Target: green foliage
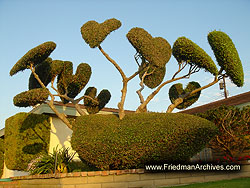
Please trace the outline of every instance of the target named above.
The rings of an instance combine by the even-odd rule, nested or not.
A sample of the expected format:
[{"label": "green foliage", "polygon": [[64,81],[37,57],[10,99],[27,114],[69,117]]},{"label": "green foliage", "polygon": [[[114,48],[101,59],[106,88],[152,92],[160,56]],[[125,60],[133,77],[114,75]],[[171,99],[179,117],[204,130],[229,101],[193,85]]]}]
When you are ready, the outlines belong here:
[{"label": "green foliage", "polygon": [[[192,91],[201,87],[199,83],[192,81],[194,82],[189,82],[185,89],[183,89],[183,85],[180,83],[175,84],[170,87],[169,92],[169,97],[172,104],[174,103],[174,101],[183,95],[188,94],[186,93],[192,92]],[[201,92],[200,90],[199,92],[197,92],[184,98],[183,102],[176,107],[176,108],[180,109],[184,109],[190,106],[198,100]]]},{"label": "green foliage", "polygon": [[[143,83],[148,87],[152,89],[155,88],[161,84],[165,76],[166,71],[166,67],[159,67],[153,66],[151,67],[148,63],[149,68],[143,69],[139,74],[140,79],[142,80],[142,78],[146,71],[147,71],[147,75],[144,77],[144,81]],[[140,66],[146,66],[146,64],[144,63]]]},{"label": "green foliage", "polygon": [[38,88],[36,89],[32,89],[28,91],[23,92],[17,95],[13,98],[13,102],[15,106],[22,107],[35,106],[37,104],[43,103],[44,101],[48,99],[49,93],[48,89],[44,88]]},{"label": "green foliage", "polygon": [[43,62],[44,60],[48,58],[48,57],[53,51],[56,47],[56,44],[53,42],[49,41],[39,45],[36,47],[28,51],[13,67],[10,72],[11,77],[12,76],[18,72],[27,69],[32,65],[34,66],[38,64]]},{"label": "green foliage", "polygon": [[70,164],[72,161],[75,154],[76,153],[70,153],[69,148],[66,148],[65,147],[58,149],[59,148],[54,148],[53,151],[53,153],[47,154],[45,154],[32,161],[29,165],[29,169],[28,170],[32,175],[37,174],[41,174],[56,173],[65,173],[70,172]]},{"label": "green foliage", "polygon": [[109,34],[113,31],[118,29],[121,25],[121,22],[118,20],[114,18],[110,19],[109,19],[104,22],[100,24],[98,22],[94,21],[89,21],[86,23],[81,27],[81,31],[82,37],[88,45],[92,48],[98,47],[107,36]]},{"label": "green foliage", "polygon": [[50,123],[49,116],[45,115],[41,115],[28,113],[19,113],[7,119],[5,125],[5,162],[8,169],[26,171],[29,163],[32,160],[43,154],[47,153],[49,148],[50,132]]},{"label": "green foliage", "polygon": [[[72,62],[66,61],[65,60],[63,71],[59,74],[58,79],[57,85],[59,93],[62,94],[68,93],[67,94],[67,96],[71,98],[75,98],[82,90],[87,84],[91,76],[92,72],[91,73],[91,68],[88,64],[84,63],[79,64],[77,68],[76,73],[77,74],[73,75],[73,66]],[[63,98],[61,98],[61,99],[65,105],[67,103],[70,101],[68,101]]]},{"label": "green foliage", "polygon": [[94,87],[90,87],[86,90],[85,95],[86,96],[90,97],[89,98],[85,97],[84,100],[84,104],[89,114],[94,114],[99,112],[109,101],[111,97],[111,95],[109,91],[104,89],[99,93],[97,97],[96,98],[97,89]]},{"label": "green foliage", "polygon": [[81,116],[77,118],[73,128],[73,134],[71,140],[72,147],[79,155],[83,160],[102,169],[122,169],[144,167],[145,164],[152,164],[168,162],[183,162],[187,161],[195,154],[204,148],[209,141],[216,133],[217,129],[213,123],[204,119],[185,114],[177,113],[142,113],[136,114],[128,114],[121,120],[115,115],[97,115]]},{"label": "green foliage", "polygon": [[244,83],[244,76],[242,64],[237,51],[234,44],[231,39],[226,33],[219,31],[213,31],[208,34],[208,41],[215,55],[217,61],[221,68],[226,71],[226,73],[229,77],[233,83],[239,87],[242,87]]},{"label": "green foliage", "polygon": [[213,139],[211,141],[209,145],[211,147],[216,151],[224,153],[225,156],[228,155],[234,158],[238,157],[246,150],[250,150],[250,106],[246,107],[242,109],[232,106],[221,106],[215,109],[209,110],[204,113],[196,114],[198,116],[206,119],[212,122],[217,126],[219,130],[219,134]]},{"label": "green foliage", "polygon": [[166,64],[169,60],[171,56],[171,47],[167,40],[163,39],[165,38],[157,37],[153,38],[148,32],[141,28],[133,28],[126,34],[127,38],[131,44],[136,50],[138,52],[148,61],[151,65],[159,67],[165,67]]},{"label": "green foliage", "polygon": [[[51,58],[47,58],[45,61],[35,66],[35,71],[36,73],[44,84],[46,86],[59,74],[62,72],[63,68],[63,63],[65,62],[58,60],[52,60]],[[34,76],[32,72],[29,79],[29,90],[42,87]]]},{"label": "green foliage", "polygon": [[0,138],[0,179],[3,173],[4,163],[4,139]]},{"label": "green foliage", "polygon": [[217,67],[209,55],[201,48],[196,44],[190,40],[185,37],[179,37],[175,42],[173,46],[173,55],[180,64],[182,61],[186,62],[190,64],[193,64],[199,67],[199,68],[203,68],[207,71],[214,75],[217,75],[218,73]]}]

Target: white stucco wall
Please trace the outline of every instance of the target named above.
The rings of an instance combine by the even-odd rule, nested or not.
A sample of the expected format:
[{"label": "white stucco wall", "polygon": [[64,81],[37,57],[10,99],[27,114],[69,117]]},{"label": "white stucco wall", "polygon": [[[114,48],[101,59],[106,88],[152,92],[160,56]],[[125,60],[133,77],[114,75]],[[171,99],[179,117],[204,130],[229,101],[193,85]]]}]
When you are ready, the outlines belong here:
[{"label": "white stucco wall", "polygon": [[9,170],[6,166],[4,162],[4,165],[3,174],[1,178],[3,179],[17,176],[24,176],[28,175],[28,172],[13,170]]},{"label": "white stucco wall", "polygon": [[[74,153],[76,152],[71,148],[71,144],[70,142],[72,134],[72,130],[67,127],[67,125],[62,122],[59,118],[55,117],[51,117],[51,130],[49,148],[49,152],[52,153],[54,148],[56,148],[57,146],[58,149],[63,147],[70,148],[70,152]],[[73,160],[79,160],[78,156],[76,153]]]}]

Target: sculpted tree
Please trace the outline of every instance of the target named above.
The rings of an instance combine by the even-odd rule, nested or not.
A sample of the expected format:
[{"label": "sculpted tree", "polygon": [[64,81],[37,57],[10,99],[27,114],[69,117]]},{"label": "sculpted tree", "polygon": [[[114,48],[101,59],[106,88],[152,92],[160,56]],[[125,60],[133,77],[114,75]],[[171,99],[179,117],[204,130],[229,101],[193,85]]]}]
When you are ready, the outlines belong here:
[{"label": "sculpted tree", "polygon": [[[60,119],[72,130],[72,127],[65,114],[58,111],[55,106],[55,97],[60,97],[63,103],[66,104],[70,102],[73,104],[81,116],[87,114],[80,108],[79,103],[83,99],[89,102],[84,102],[87,110],[90,113],[96,113],[100,110],[107,104],[110,99],[111,95],[108,90],[102,90],[96,99],[94,95],[88,95],[88,93],[76,99],[75,98],[84,88],[87,84],[90,78],[91,74],[91,68],[88,64],[84,63],[79,64],[75,74],[73,74],[73,65],[71,61],[52,60],[49,56],[57,46],[54,42],[46,42],[30,50],[14,65],[10,72],[11,77],[12,76],[17,73],[26,69],[30,69],[32,73],[31,74],[29,80],[29,90],[21,93],[15,96],[13,100],[15,106],[22,107],[34,106],[38,104],[45,103],[49,105],[49,106]],[[51,88],[55,93],[54,95],[47,87],[50,82]],[[96,94],[96,88],[92,87],[90,88],[94,89]],[[57,86],[54,85],[55,81],[57,82]]]},{"label": "sculpted tree", "polygon": [[[92,48],[98,48],[105,57],[113,64],[120,74],[123,82],[121,100],[118,104],[120,120],[125,116],[124,110],[124,106],[127,90],[128,82],[139,75],[141,81],[140,84],[140,88],[137,92],[141,105],[136,109],[136,113],[147,112],[147,105],[158,93],[165,85],[182,79],[190,78],[192,74],[196,73],[202,69],[210,73],[214,76],[214,80],[210,83],[204,86],[200,86],[198,82],[190,81],[184,90],[183,85],[180,83],[172,85],[169,90],[169,97],[172,104],[168,107],[167,112],[172,112],[174,108],[183,109],[188,107],[198,100],[201,91],[215,84],[222,78],[229,77],[234,84],[239,87],[243,86],[244,80],[243,68],[237,51],[232,41],[228,35],[220,31],[213,31],[208,34],[208,40],[220,67],[219,71],[217,68],[211,57],[201,48],[189,39],[185,37],[181,37],[176,40],[172,49],[168,41],[161,37],[152,37],[148,32],[141,28],[132,28],[127,34],[127,38],[133,47],[136,49],[135,60],[138,65],[138,69],[131,76],[127,76],[115,60],[110,57],[102,48],[101,44],[107,36],[109,34],[121,26],[121,22],[119,20],[112,18],[100,24],[95,21],[89,21],[82,26],[81,29],[82,36],[86,43]],[[178,64],[178,68],[175,74],[167,81],[163,81],[166,73],[166,66],[171,56],[172,53]],[[146,86],[154,91],[144,99],[142,92],[145,86]],[[187,74],[180,75],[186,68]]]}]

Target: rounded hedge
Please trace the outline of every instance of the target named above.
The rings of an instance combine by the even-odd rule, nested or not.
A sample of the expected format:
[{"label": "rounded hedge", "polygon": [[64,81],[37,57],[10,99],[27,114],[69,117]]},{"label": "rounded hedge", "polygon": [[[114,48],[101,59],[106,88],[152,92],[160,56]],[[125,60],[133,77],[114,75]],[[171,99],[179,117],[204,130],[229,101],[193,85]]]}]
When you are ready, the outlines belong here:
[{"label": "rounded hedge", "polygon": [[186,162],[193,156],[204,148],[209,141],[217,132],[216,126],[211,122],[207,120],[190,115],[178,113],[137,113],[132,114],[128,114],[120,121],[118,116],[113,114],[107,115],[100,115],[102,114],[78,117],[73,127],[73,132],[71,140],[72,147],[79,155],[81,159],[101,169],[118,169],[137,168],[144,167],[145,164],[152,164],[170,162]]},{"label": "rounded hedge", "polygon": [[89,21],[84,24],[81,28],[81,31],[82,37],[87,44],[92,48],[98,47],[103,41],[107,36],[109,34],[113,31],[118,29],[121,25],[121,22],[118,20],[114,18],[110,19],[109,19],[104,22],[100,24],[98,22],[94,21]]},{"label": "rounded hedge", "polygon": [[53,51],[56,47],[56,45],[54,42],[50,41],[39,45],[36,47],[28,51],[13,67],[10,71],[10,75],[12,76],[18,72],[23,70],[28,69],[31,64],[34,66],[42,62],[46,59],[48,58],[48,57]]},{"label": "rounded hedge", "polygon": [[126,34],[127,38],[131,44],[136,50],[138,52],[151,64],[154,66],[161,67],[165,67],[166,63],[170,60],[171,54],[171,47],[167,40],[161,37],[157,37],[153,38],[148,32],[141,28],[133,28]]},{"label": "rounded hedge", "polygon": [[[175,84],[170,87],[169,92],[169,97],[172,104],[173,104],[175,100],[179,98],[180,96],[188,93],[193,91],[193,90],[197,89],[201,87],[199,83],[192,81],[194,82],[189,82],[185,89],[183,89],[183,85],[180,83]],[[200,91],[196,93],[185,98],[184,98],[183,102],[176,107],[178,109],[184,109],[190,106],[198,100],[200,95],[201,91]]]},{"label": "rounded hedge", "polygon": [[42,88],[38,88],[36,89],[32,89],[28,91],[23,92],[17,95],[13,98],[13,102],[15,106],[22,107],[35,106],[36,104],[40,104],[47,100],[49,96],[49,92],[48,89]]},{"label": "rounded hedge", "polygon": [[172,50],[173,55],[179,63],[183,61],[188,63],[191,64],[197,65],[199,68],[203,68],[207,71],[214,75],[217,75],[218,73],[217,67],[216,66],[211,57],[201,48],[196,44],[190,40],[185,37],[179,37],[175,42],[173,46],[173,52]]},{"label": "rounded hedge", "polygon": [[244,76],[242,64],[237,51],[233,42],[229,36],[225,33],[220,31],[213,31],[208,34],[208,41],[215,55],[216,59],[218,63],[226,72],[226,73],[229,77],[233,83],[239,87],[242,87],[244,83]]}]

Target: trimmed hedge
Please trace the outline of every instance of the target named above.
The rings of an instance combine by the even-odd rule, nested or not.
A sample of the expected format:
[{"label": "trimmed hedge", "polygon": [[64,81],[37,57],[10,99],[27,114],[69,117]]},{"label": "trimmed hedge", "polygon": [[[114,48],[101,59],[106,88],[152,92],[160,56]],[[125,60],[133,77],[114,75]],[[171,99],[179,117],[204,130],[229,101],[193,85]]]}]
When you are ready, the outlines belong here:
[{"label": "trimmed hedge", "polygon": [[31,160],[35,159],[42,154],[48,153],[49,148],[50,134],[50,121],[49,116],[45,115],[26,113],[19,113],[7,119],[5,125],[5,162],[8,169],[26,171],[29,163]]},{"label": "trimmed hedge", "polygon": [[42,62],[46,59],[48,58],[48,57],[53,51],[56,47],[56,45],[54,42],[50,41],[39,45],[37,47],[33,48],[26,53],[13,67],[10,72],[11,77],[12,76],[18,72],[26,69],[29,68],[29,67],[32,63],[34,66]]},{"label": "trimmed hedge", "polygon": [[239,87],[242,87],[244,83],[244,74],[242,64],[237,51],[233,42],[229,36],[225,33],[220,31],[213,31],[208,34],[208,41],[213,51],[215,56],[218,63],[226,72],[229,77],[233,83]]},{"label": "trimmed hedge", "polygon": [[198,66],[199,68],[203,68],[207,71],[214,75],[217,75],[218,73],[217,67],[216,66],[211,57],[201,48],[196,44],[189,39],[185,37],[179,37],[175,42],[173,46],[173,52],[172,50],[173,55],[179,63],[183,61],[187,62],[190,64],[194,64]]},{"label": "trimmed hedge", "polygon": [[[169,92],[169,96],[171,103],[175,103],[173,102],[180,97],[180,96],[193,91],[193,90],[197,89],[201,87],[199,83],[192,81],[194,82],[189,82],[185,89],[183,89],[183,85],[180,83],[175,84],[170,87]],[[176,107],[176,108],[180,109],[184,109],[190,106],[198,100],[200,95],[201,91],[200,91],[196,93],[185,98],[184,98],[183,102]]]},{"label": "trimmed hedge", "polygon": [[135,27],[137,28],[133,28],[126,34],[127,38],[131,44],[136,50],[138,52],[148,61],[151,65],[159,67],[165,67],[166,63],[170,60],[171,54],[171,47],[167,40],[161,37],[157,37],[153,38],[148,32],[141,28]]},{"label": "trimmed hedge", "polygon": [[198,152],[202,150],[209,141],[217,132],[216,126],[210,121],[190,115],[178,113],[141,113],[137,114],[128,114],[121,120],[115,115],[91,115],[78,117],[73,127],[73,132],[71,140],[72,147],[79,155],[82,160],[102,169],[122,169],[144,167],[145,164],[152,164],[168,162],[185,162],[187,161]]},{"label": "trimmed hedge", "polygon": [[49,96],[49,92],[47,88],[36,88],[38,89],[33,89],[23,92],[22,92],[14,97],[13,100],[14,105],[19,107],[23,107],[34,106],[37,104],[43,103],[43,102],[47,100]]},{"label": "trimmed hedge", "polygon": [[4,161],[4,139],[0,138],[0,180],[2,175],[3,175]]},{"label": "trimmed hedge", "polygon": [[116,30],[121,26],[121,22],[118,20],[114,18],[106,20],[102,23],[99,24],[98,22],[92,20],[87,22],[81,27],[81,31],[82,37],[87,44],[92,48],[98,47],[112,31]]}]

